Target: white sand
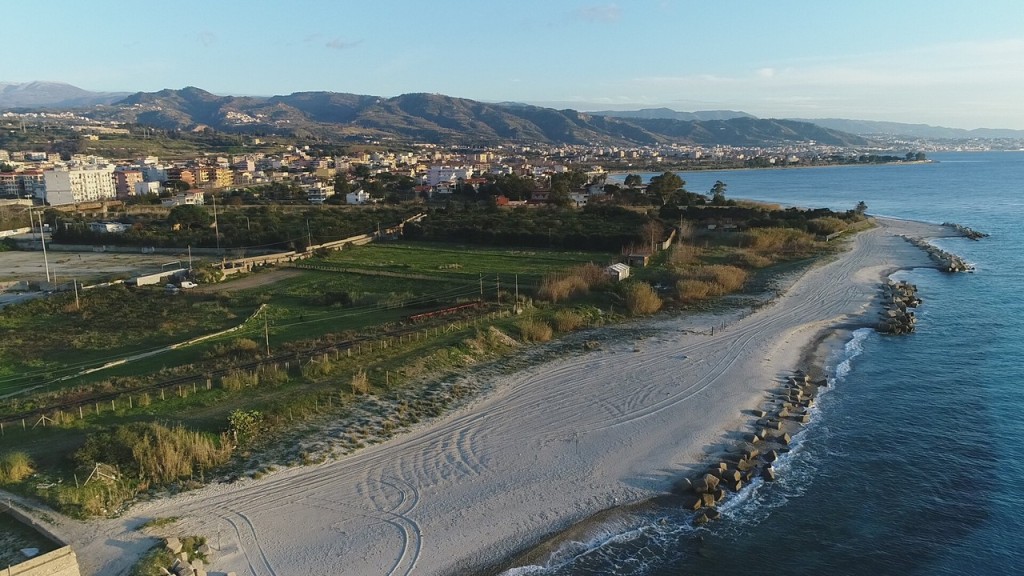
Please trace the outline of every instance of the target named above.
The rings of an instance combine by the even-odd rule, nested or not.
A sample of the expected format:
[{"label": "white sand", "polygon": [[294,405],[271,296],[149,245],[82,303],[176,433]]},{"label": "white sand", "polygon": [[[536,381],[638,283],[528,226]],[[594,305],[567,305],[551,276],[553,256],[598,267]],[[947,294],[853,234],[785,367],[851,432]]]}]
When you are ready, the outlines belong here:
[{"label": "white sand", "polygon": [[823,330],[866,312],[884,275],[900,267],[930,265],[925,254],[896,235],[927,237],[949,235],[947,228],[885,219],[881,227],[858,235],[848,252],[807,272],[776,302],[742,318],[733,317],[722,330],[723,317],[689,316],[657,321],[658,336],[610,345],[602,350],[559,359],[503,379],[485,396],[452,414],[347,457],[320,465],[283,470],[259,480],[212,486],[183,495],[133,507],[123,519],[82,523],[64,519],[53,530],[71,540],[85,574],[121,574],[151,542],[133,528],[152,517],[182,516],[177,533],[206,535],[216,550],[211,568],[245,575],[436,574],[459,573],[507,557],[544,536],[616,504],[638,501],[666,491],[673,480],[693,471],[711,454],[724,449],[753,420],[741,411],[761,407],[768,390],[799,366],[801,352]]}]

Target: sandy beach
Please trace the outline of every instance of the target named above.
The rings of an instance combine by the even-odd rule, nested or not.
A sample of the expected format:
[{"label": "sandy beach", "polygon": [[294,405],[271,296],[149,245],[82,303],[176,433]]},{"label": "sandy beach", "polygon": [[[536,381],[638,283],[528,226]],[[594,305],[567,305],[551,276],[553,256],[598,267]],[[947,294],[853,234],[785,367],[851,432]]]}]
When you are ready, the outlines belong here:
[{"label": "sandy beach", "polygon": [[457,574],[495,565],[547,537],[610,507],[637,502],[665,493],[676,479],[696,472],[714,455],[732,445],[754,420],[743,412],[763,406],[768,391],[805,364],[809,355],[834,341],[823,337],[836,329],[875,325],[874,303],[883,278],[897,269],[933,265],[925,252],[903,239],[901,235],[927,238],[956,235],[951,229],[929,224],[879,218],[879,226],[852,239],[849,250],[803,273],[784,294],[768,305],[747,314],[681,316],[650,321],[651,336],[638,340],[609,338],[602,350],[567,355],[491,382],[485,394],[452,413],[353,454],[318,465],[280,470],[263,478],[210,486],[177,496],[135,505],[120,519],[83,522],[60,518],[52,530],[73,544],[84,574],[123,574],[154,541],[135,529],[151,517],[181,516],[174,532],[206,535],[214,549],[211,569],[253,576]]}]

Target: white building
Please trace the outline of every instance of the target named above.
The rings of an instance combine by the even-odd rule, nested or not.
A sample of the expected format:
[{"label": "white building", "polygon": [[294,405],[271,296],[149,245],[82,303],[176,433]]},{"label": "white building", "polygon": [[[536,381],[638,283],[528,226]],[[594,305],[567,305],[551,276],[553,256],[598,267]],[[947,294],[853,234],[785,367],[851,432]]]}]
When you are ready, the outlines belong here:
[{"label": "white building", "polygon": [[346,204],[364,204],[370,201],[370,195],[366,192],[360,189],[360,190],[346,194]]},{"label": "white building", "polygon": [[151,194],[159,194],[161,186],[159,182],[156,181],[152,182],[137,182],[134,186],[134,194],[137,196],[143,196]]},{"label": "white building", "polygon": [[177,194],[169,198],[162,199],[161,202],[162,206],[167,207],[172,207],[182,205],[202,205],[205,203],[204,192],[200,190],[191,190],[186,192]]},{"label": "white building", "polygon": [[111,164],[89,164],[67,168],[60,168],[43,171],[45,189],[44,194],[44,201],[53,206],[112,199],[116,197],[116,190],[114,178],[115,165]]},{"label": "white building", "polygon": [[434,187],[442,182],[455,182],[459,179],[469,179],[472,175],[473,169],[465,166],[457,167],[433,165],[429,168],[427,176],[427,184]]},{"label": "white building", "polygon": [[307,200],[312,204],[319,205],[324,203],[327,199],[335,194],[333,187],[322,183],[317,183],[306,190]]}]

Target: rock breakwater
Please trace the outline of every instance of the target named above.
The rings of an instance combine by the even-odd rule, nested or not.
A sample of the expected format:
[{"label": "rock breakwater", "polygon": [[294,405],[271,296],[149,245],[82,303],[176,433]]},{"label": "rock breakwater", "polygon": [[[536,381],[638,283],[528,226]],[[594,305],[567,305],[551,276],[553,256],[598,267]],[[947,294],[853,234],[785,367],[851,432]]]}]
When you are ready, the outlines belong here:
[{"label": "rock breakwater", "polygon": [[973,272],[975,268],[956,255],[945,251],[922,239],[905,236],[903,236],[904,239],[928,253],[931,258],[938,263],[938,269],[942,271],[950,273],[965,272]]},{"label": "rock breakwater", "polygon": [[976,241],[990,236],[989,234],[974,230],[956,223],[949,222],[945,222],[941,225],[954,229],[963,237]]},{"label": "rock breakwater", "polygon": [[910,310],[919,306],[923,302],[917,295],[917,286],[904,281],[896,282],[891,280],[882,287],[882,298],[884,310],[880,313],[882,317],[876,328],[879,333],[898,335],[911,333],[915,331],[916,319],[914,312]]},{"label": "rock breakwater", "polygon": [[683,507],[695,511],[694,524],[701,525],[720,518],[721,514],[716,507],[731,493],[737,493],[746,485],[759,478],[766,482],[773,482],[777,475],[773,465],[781,455],[789,451],[793,436],[811,420],[810,410],[814,405],[819,389],[828,385],[827,379],[814,381],[805,373],[798,371],[795,375],[788,378],[784,386],[774,392],[767,408],[750,411],[756,419],[752,432],[744,434],[741,441],[729,452],[720,458],[702,473],[693,478],[685,478],[676,485],[675,492],[683,497]]}]

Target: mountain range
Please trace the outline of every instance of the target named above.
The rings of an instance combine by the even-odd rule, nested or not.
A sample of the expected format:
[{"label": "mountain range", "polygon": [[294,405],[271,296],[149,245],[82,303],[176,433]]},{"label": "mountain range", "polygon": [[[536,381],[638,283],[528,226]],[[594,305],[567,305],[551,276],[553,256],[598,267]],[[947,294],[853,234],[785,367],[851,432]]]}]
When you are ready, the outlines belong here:
[{"label": "mountain range", "polygon": [[94,92],[85,90],[66,83],[35,81],[26,83],[20,83],[0,82],[0,109],[26,108],[30,109],[49,108],[75,108],[106,104],[110,104],[126,97],[130,93]]},{"label": "mountain range", "polygon": [[406,94],[390,98],[335,92],[303,92],[280,96],[220,96],[195,87],[129,94],[92,92],[67,84],[51,82],[0,83],[0,109],[71,110],[95,119],[141,124],[168,130],[194,130],[206,127],[229,133],[272,133],[332,139],[409,140],[442,143],[487,144],[508,142],[562,144],[652,145],[667,143],[688,143],[697,145],[768,146],[813,143],[858,148],[871,145],[871,136],[897,134],[925,138],[1024,138],[1024,131],[1002,130],[964,130],[918,125],[835,119],[801,120],[760,119],[741,111],[721,110],[682,112],[664,108],[623,111],[580,112],[572,109],[556,109],[517,103],[488,103],[437,94]]}]

